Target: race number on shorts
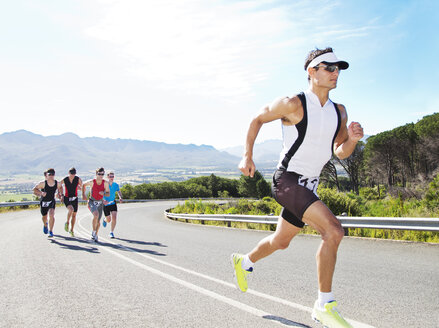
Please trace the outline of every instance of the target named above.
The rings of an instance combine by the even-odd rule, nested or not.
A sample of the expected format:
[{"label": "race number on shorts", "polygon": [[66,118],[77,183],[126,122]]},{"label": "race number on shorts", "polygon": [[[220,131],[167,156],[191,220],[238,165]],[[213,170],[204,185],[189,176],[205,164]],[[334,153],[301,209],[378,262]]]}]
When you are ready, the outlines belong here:
[{"label": "race number on shorts", "polygon": [[52,201],[43,201],[42,203],[42,207],[49,207]]},{"label": "race number on shorts", "polygon": [[314,193],[315,195],[318,186],[319,180],[319,178],[315,177],[308,178],[303,176],[298,179],[298,184],[308,189]]}]

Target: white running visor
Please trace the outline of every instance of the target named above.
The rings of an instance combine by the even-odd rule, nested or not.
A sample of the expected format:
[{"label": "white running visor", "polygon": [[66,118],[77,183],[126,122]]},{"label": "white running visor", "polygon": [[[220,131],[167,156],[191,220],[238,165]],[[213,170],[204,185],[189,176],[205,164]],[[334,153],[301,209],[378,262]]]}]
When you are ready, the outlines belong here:
[{"label": "white running visor", "polygon": [[346,61],[339,60],[333,52],[328,52],[314,58],[309,64],[306,68],[306,70],[310,67],[314,67],[318,65],[323,62],[325,62],[329,64],[338,64],[339,68],[342,70],[348,69],[349,65]]}]

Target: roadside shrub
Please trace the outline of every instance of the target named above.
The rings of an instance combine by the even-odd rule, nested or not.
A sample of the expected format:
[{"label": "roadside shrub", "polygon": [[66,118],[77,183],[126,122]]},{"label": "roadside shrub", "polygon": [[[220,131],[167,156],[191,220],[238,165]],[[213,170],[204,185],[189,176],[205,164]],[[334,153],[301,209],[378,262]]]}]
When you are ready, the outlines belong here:
[{"label": "roadside shrub", "polygon": [[334,189],[329,188],[319,187],[318,192],[319,197],[328,207],[335,215],[340,215],[343,213],[347,213],[348,216],[360,216],[361,212],[359,204],[357,200],[351,198],[345,194],[337,191]]},{"label": "roadside shrub", "polygon": [[438,209],[439,211],[439,174],[438,174],[429,185],[428,189],[425,195],[425,199],[426,205],[429,209]]},{"label": "roadside shrub", "polygon": [[385,190],[382,190],[382,186],[379,190],[377,185],[374,187],[364,187],[360,188],[359,193],[360,196],[366,200],[375,200],[382,199],[386,194]]}]

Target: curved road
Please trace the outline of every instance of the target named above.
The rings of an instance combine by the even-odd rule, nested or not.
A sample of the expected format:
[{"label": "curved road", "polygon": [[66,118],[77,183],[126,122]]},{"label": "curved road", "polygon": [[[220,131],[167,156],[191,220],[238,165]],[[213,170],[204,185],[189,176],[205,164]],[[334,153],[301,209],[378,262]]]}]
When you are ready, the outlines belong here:
[{"label": "curved road", "polygon": [[[91,215],[84,206],[79,206],[77,236],[72,239],[63,229],[66,211],[63,206],[58,205],[56,210],[55,237],[49,240],[43,233],[39,210],[0,213],[0,327],[286,327],[321,327],[310,319],[310,311],[316,296],[316,272],[314,255],[320,241],[317,236],[297,236],[287,250],[278,252],[257,264],[247,293],[241,293],[233,285],[232,270],[229,258],[232,251],[246,252],[268,233],[187,224],[168,220],[163,215],[164,209],[171,207],[175,202],[158,202],[119,205],[119,220],[115,239],[108,239],[108,228],[101,228],[99,245],[90,241]],[[334,283],[334,291],[339,302],[339,310],[357,327],[439,327],[439,245],[345,238],[340,249]]]}]

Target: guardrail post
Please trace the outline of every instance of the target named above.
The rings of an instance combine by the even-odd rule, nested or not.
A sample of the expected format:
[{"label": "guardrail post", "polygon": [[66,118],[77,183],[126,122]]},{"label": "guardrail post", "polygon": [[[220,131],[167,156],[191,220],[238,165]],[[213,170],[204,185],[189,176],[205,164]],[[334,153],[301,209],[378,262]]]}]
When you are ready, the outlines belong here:
[{"label": "guardrail post", "polygon": [[[344,232],[344,236],[349,236],[349,228],[343,228]],[[341,215],[341,216],[346,217],[347,217],[347,213],[345,212],[344,211]]]}]

